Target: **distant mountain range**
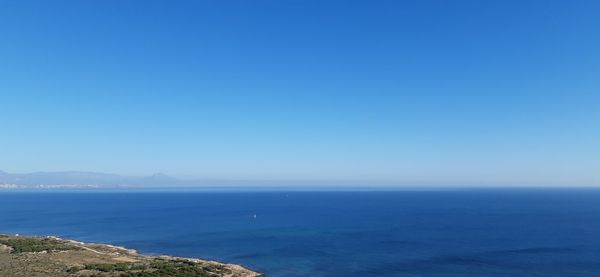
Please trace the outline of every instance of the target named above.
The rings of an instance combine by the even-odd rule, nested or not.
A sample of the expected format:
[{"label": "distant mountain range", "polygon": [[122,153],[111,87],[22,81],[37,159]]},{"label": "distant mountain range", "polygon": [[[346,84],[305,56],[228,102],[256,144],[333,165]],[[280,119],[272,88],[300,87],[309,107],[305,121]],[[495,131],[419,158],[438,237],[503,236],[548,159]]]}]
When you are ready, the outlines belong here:
[{"label": "distant mountain range", "polygon": [[115,174],[93,172],[75,171],[47,172],[19,173],[8,173],[0,170],[0,189],[69,189],[92,188],[158,188],[162,189],[181,188],[228,189],[245,189],[249,188],[258,189],[271,189],[279,187],[298,189],[315,188],[326,189],[344,187],[359,187],[360,183],[354,183],[350,181],[289,180],[249,180],[227,179],[179,179],[161,173],[157,173],[149,176],[126,176]]},{"label": "distant mountain range", "polygon": [[102,173],[74,171],[54,172],[36,172],[32,173],[16,174],[0,171],[0,188],[83,188],[87,187],[91,188],[100,187],[150,187],[165,186],[182,185],[188,182],[159,173],[149,176],[136,177]]}]

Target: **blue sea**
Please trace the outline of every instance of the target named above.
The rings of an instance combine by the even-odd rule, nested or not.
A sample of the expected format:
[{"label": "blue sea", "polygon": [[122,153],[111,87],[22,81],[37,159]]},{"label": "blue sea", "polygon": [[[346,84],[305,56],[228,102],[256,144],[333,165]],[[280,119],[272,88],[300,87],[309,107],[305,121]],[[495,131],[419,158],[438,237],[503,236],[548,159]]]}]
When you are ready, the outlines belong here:
[{"label": "blue sea", "polygon": [[55,235],[88,242],[102,242],[134,248],[145,254],[162,254],[209,259],[241,264],[270,276],[600,276],[600,189],[455,189],[415,191],[246,191],[242,192],[172,191],[142,192],[123,191],[101,192],[0,192],[0,233],[14,233],[34,235]]}]

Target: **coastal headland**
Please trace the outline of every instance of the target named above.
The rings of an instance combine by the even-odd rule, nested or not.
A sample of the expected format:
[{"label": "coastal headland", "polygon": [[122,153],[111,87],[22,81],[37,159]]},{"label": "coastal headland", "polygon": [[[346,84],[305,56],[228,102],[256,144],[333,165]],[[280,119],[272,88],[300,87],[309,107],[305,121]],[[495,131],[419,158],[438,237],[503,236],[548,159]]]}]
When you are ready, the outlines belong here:
[{"label": "coastal headland", "polygon": [[251,277],[261,276],[261,274],[235,264],[227,264],[206,260],[168,256],[148,256],[139,254],[134,250],[112,245],[95,243],[87,243],[50,236],[44,237],[39,237],[12,235],[0,235],[0,276],[23,277],[46,277],[50,276],[65,277],[79,276],[84,277],[106,277],[110,276],[129,277],[192,277],[196,276]]}]

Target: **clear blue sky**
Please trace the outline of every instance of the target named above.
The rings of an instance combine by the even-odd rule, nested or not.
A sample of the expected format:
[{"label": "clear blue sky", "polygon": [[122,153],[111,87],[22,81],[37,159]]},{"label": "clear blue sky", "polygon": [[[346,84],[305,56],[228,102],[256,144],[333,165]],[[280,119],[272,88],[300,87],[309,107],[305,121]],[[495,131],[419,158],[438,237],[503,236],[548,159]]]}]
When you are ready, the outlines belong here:
[{"label": "clear blue sky", "polygon": [[297,1],[287,0],[259,1],[30,1],[2,0],[0,4],[0,170],[14,172],[80,170],[142,175],[160,172],[186,178],[368,181],[503,184],[600,184],[600,1]]}]

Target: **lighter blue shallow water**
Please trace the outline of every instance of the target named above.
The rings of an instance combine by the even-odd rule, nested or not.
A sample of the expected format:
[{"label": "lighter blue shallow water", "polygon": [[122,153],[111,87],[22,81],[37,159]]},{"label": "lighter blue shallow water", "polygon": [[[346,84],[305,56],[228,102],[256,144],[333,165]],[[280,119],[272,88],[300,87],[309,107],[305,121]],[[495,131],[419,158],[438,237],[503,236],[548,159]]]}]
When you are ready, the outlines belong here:
[{"label": "lighter blue shallow water", "polygon": [[41,235],[55,235],[85,241],[110,243],[138,249],[143,253],[198,257],[242,264],[272,276],[561,276],[600,276],[600,190],[591,189],[511,190],[488,190],[355,192],[160,192],[62,193],[0,192],[0,233],[15,233]]}]

